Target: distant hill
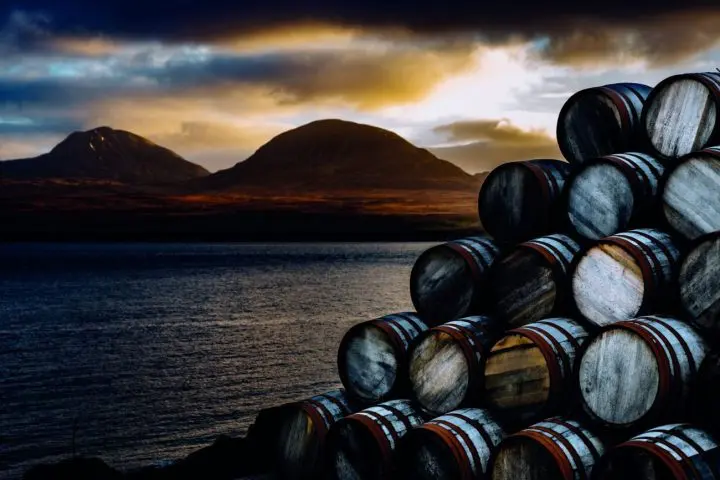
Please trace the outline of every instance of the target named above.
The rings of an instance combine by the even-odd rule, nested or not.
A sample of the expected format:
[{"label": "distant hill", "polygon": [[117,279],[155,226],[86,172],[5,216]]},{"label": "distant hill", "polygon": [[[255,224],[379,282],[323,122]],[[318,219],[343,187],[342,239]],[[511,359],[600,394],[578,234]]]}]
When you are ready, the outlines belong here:
[{"label": "distant hill", "polygon": [[14,180],[63,179],[107,180],[135,185],[145,185],[178,183],[209,175],[208,171],[202,167],[186,160],[170,150],[132,133],[103,126],[84,132],[75,132],[71,134],[48,153],[34,158],[0,162],[0,179]]},{"label": "distant hill", "polygon": [[476,190],[479,180],[450,162],[438,158],[428,151],[413,145],[395,133],[373,126],[335,119],[326,119],[312,122],[277,135],[246,160],[234,166],[193,182],[194,186],[202,189],[220,191],[240,191],[251,187],[276,188],[284,191],[373,190]]}]

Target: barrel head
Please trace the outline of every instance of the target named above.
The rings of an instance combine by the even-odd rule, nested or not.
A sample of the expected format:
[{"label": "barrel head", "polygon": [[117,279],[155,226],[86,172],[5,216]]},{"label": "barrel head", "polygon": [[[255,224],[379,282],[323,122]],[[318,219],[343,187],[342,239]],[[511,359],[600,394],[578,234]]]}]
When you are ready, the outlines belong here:
[{"label": "barrel head", "polygon": [[549,193],[543,190],[538,176],[520,162],[515,162],[502,165],[493,170],[483,184],[479,194],[478,203],[479,214],[483,229],[500,242],[511,243],[526,240],[547,233],[549,226],[550,203],[551,199]]},{"label": "barrel head", "polygon": [[501,443],[492,464],[491,480],[534,480],[565,479],[558,465],[558,460],[545,448],[538,442],[528,438],[517,437],[509,438]]},{"label": "barrel head", "polygon": [[623,173],[610,164],[599,162],[586,167],[575,176],[568,187],[568,216],[570,221],[577,233],[589,239],[597,240],[609,236],[626,229],[630,222],[633,213],[634,203],[633,191],[630,183]]},{"label": "barrel head", "polygon": [[668,158],[675,158],[704,148],[712,138],[717,126],[717,109],[715,97],[709,87],[698,78],[691,75],[684,75],[669,78],[657,85],[649,97],[643,112],[643,120],[645,132],[651,146],[659,153]]},{"label": "barrel head", "polygon": [[382,478],[384,464],[380,450],[371,433],[364,425],[358,422],[344,420],[337,423],[333,428],[327,442],[328,446],[328,466],[330,478],[337,480],[372,480]]},{"label": "barrel head", "polygon": [[339,366],[343,383],[349,394],[365,403],[375,403],[379,401],[391,392],[398,378],[398,353],[392,341],[386,332],[371,323],[365,323],[356,326],[347,334],[340,351]]},{"label": "barrel head", "polygon": [[713,155],[706,153],[699,152],[690,155],[681,162],[669,175],[662,194],[663,210],[666,219],[672,228],[688,239],[695,239],[705,234],[720,230],[720,157],[720,153]]},{"label": "barrel head", "polygon": [[577,308],[586,319],[597,326],[601,326],[636,317],[643,305],[645,293],[644,277],[641,267],[633,256],[617,245],[602,243],[590,249],[578,263],[572,279],[572,293]]},{"label": "barrel head", "polygon": [[431,330],[413,349],[411,353],[409,375],[410,383],[414,396],[424,409],[435,414],[442,414],[458,408],[463,402],[468,394],[469,376],[469,366],[462,348],[449,334],[439,331]]},{"label": "barrel head", "polygon": [[597,480],[675,480],[676,478],[666,464],[657,457],[644,450],[624,447],[608,454],[607,458],[595,467],[594,476]]},{"label": "barrel head", "polygon": [[396,454],[396,458],[398,469],[398,478],[405,480],[454,480],[462,478],[457,461],[450,447],[437,436],[422,429],[416,429],[403,438]]},{"label": "barrel head", "polygon": [[702,238],[685,258],[680,267],[679,279],[680,301],[683,308],[694,322],[705,331],[715,334],[720,331],[720,233]]},{"label": "barrel head", "polygon": [[320,457],[320,441],[313,420],[301,409],[297,409],[289,415],[280,431],[278,439],[278,448],[281,460],[278,466],[278,470],[284,478],[293,479],[300,479],[311,478],[317,471],[319,467],[317,463]]},{"label": "barrel head", "polygon": [[622,427],[629,426],[644,419],[654,406],[660,387],[660,367],[651,346],[641,337],[632,331],[621,328],[613,328],[603,332],[589,343],[581,359],[578,374],[578,384],[584,407],[592,417],[610,426]]},{"label": "barrel head", "polygon": [[416,310],[422,318],[432,323],[438,324],[465,316],[470,312],[476,293],[476,285],[470,267],[465,259],[457,252],[443,245],[439,245],[424,252],[417,260],[411,272],[410,285],[412,300]]},{"label": "barrel head", "polygon": [[545,318],[554,312],[558,293],[553,270],[539,253],[525,249],[518,249],[501,260],[496,262],[491,270],[489,285],[491,290],[496,314],[511,327],[518,327]]}]

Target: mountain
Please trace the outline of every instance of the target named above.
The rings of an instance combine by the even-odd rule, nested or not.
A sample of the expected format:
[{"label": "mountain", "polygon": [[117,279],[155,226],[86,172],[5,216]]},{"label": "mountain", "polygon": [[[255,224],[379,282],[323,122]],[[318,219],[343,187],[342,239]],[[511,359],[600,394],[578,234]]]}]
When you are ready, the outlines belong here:
[{"label": "mountain", "polygon": [[216,191],[239,191],[249,188],[257,187],[299,192],[318,191],[402,190],[406,189],[421,190],[475,190],[478,180],[453,164],[438,158],[428,151],[413,145],[395,133],[373,126],[335,119],[326,119],[312,122],[280,134],[258,149],[252,156],[230,168],[193,182],[194,187]]},{"label": "mountain", "polygon": [[140,185],[178,183],[209,175],[209,172],[202,167],[186,160],[170,150],[132,133],[104,126],[83,132],[75,132],[71,134],[48,153],[34,158],[0,162],[0,179],[20,180],[63,179],[109,180],[127,184]]}]

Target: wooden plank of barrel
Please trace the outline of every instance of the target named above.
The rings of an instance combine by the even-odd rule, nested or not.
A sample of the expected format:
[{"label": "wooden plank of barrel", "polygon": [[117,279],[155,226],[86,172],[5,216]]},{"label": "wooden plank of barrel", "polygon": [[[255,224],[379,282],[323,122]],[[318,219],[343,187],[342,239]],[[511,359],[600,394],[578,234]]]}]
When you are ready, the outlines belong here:
[{"label": "wooden plank of barrel", "polygon": [[494,169],[484,181],[478,196],[478,208],[480,220],[484,230],[500,243],[516,243],[551,233],[558,228],[560,215],[558,201],[566,179],[570,171],[570,165],[565,161],[546,159],[531,160],[505,163]]},{"label": "wooden plank of barrel", "polygon": [[700,328],[705,332],[716,335],[720,332],[720,232],[715,232],[699,238],[695,241],[693,246],[682,260],[679,269],[678,282],[680,303],[687,316]]},{"label": "wooden plank of barrel", "polygon": [[283,478],[294,479],[316,479],[322,474],[324,467],[323,455],[325,447],[325,441],[328,430],[335,422],[360,409],[347,396],[344,390],[340,389],[315,396],[305,400],[285,405],[287,412],[283,418],[276,441],[277,455],[276,470]]},{"label": "wooden plank of barrel", "polygon": [[331,428],[327,440],[327,461],[329,477],[335,480],[378,480],[395,478],[393,456],[394,451],[400,439],[413,428],[423,423],[425,419],[409,400],[391,400],[348,416],[334,424]]},{"label": "wooden plank of barrel", "polygon": [[505,435],[504,430],[489,411],[476,408],[458,409],[413,429],[401,439],[395,454],[395,460],[398,478],[409,480],[483,480],[487,478],[489,460],[496,447]]},{"label": "wooden plank of barrel", "polygon": [[492,480],[566,480],[589,479],[594,466],[605,452],[605,445],[595,434],[576,421],[559,417],[554,417],[538,423],[505,438],[500,444],[490,467]]},{"label": "wooden plank of barrel", "polygon": [[558,117],[557,136],[560,151],[569,162],[579,164],[589,159],[616,153],[631,151],[641,147],[641,113],[646,100],[651,91],[650,86],[634,83],[619,83],[581,90],[570,97],[563,106]]},{"label": "wooden plank of barrel", "polygon": [[567,181],[567,212],[570,223],[576,232],[586,238],[596,240],[627,230],[632,225],[640,225],[649,223],[659,202],[660,191],[659,184],[665,169],[659,161],[646,154],[634,152],[611,155],[586,161],[579,172]]},{"label": "wooden plank of barrel", "polygon": [[439,415],[466,406],[477,403],[482,392],[483,371],[486,353],[502,333],[501,323],[487,316],[473,316],[436,326],[425,332],[414,342],[409,351],[409,382],[413,398],[428,412]]},{"label": "wooden plank of barrel", "polygon": [[708,432],[689,424],[670,424],[656,427],[638,435],[608,451],[605,457],[600,460],[595,468],[594,478],[598,480],[700,480],[720,478],[720,447],[717,442]]},{"label": "wooden plank of barrel", "polygon": [[698,332],[685,322],[670,317],[647,316],[606,326],[588,345],[581,357],[578,369],[578,383],[583,409],[594,420],[606,426],[616,428],[642,427],[683,417],[690,394],[691,383],[695,380],[698,369],[708,351],[708,347]]},{"label": "wooden plank of barrel", "polygon": [[509,422],[515,424],[530,422],[559,413],[561,408],[568,404],[568,392],[574,379],[573,373],[576,353],[588,339],[588,331],[578,323],[568,318],[554,318],[540,321],[509,331],[491,349],[485,364],[485,391],[482,397],[485,403]]},{"label": "wooden plank of barrel", "polygon": [[679,159],[669,174],[662,193],[663,210],[666,220],[673,229],[689,239],[694,239],[705,234],[720,230],[720,162],[720,147],[712,147],[698,152],[694,152]]},{"label": "wooden plank of barrel", "polygon": [[340,378],[349,395],[360,402],[371,404],[383,401],[407,392],[407,353],[412,340],[429,327],[414,312],[403,312],[360,323],[350,328],[341,341],[338,351],[337,363]]},{"label": "wooden plank of barrel", "polygon": [[460,239],[431,247],[419,256],[412,269],[410,279],[410,292],[413,305],[420,316],[431,325],[435,325],[480,313],[485,306],[485,296],[487,272],[500,251],[494,241],[485,235]]},{"label": "wooden plank of barrel", "polygon": [[569,237],[561,234],[553,234],[522,243],[494,263],[489,272],[489,292],[493,303],[494,315],[505,322],[511,327],[518,327],[551,316],[558,316],[567,313],[569,296],[569,270],[571,264],[580,251],[580,245]]},{"label": "wooden plank of barrel", "polygon": [[671,76],[658,83],[648,96],[642,114],[641,124],[651,152],[665,158],[676,158],[707,147],[720,144],[720,136],[718,116],[720,112],[720,72],[682,74]]},{"label": "wooden plank of barrel", "polygon": [[677,265],[680,254],[679,246],[669,234],[655,229],[636,229],[605,238],[584,253],[579,260],[572,276],[572,293],[577,309],[590,322],[598,326],[602,326],[643,315],[660,311],[672,303],[672,283],[677,271]]}]

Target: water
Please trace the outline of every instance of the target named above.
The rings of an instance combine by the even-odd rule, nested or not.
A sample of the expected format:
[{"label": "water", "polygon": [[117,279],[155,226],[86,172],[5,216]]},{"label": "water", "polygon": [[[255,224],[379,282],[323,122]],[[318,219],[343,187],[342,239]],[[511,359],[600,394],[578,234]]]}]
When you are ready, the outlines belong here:
[{"label": "water", "polygon": [[354,323],[397,311],[412,310],[408,289],[410,269],[417,255],[431,244],[421,243],[377,243],[369,244],[35,244],[0,245],[0,473],[0,477],[17,478],[30,465],[58,460],[72,453],[74,431],[76,453],[100,456],[115,468],[126,469],[176,459],[212,442],[219,434],[242,435],[260,408],[303,398],[340,386],[335,365],[336,348],[344,332]]}]

